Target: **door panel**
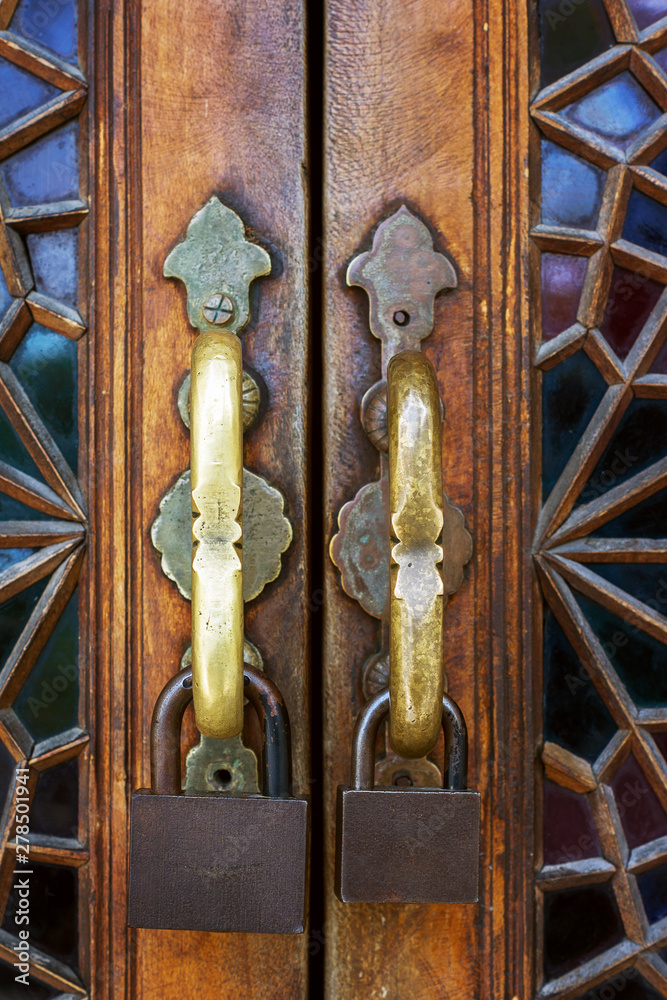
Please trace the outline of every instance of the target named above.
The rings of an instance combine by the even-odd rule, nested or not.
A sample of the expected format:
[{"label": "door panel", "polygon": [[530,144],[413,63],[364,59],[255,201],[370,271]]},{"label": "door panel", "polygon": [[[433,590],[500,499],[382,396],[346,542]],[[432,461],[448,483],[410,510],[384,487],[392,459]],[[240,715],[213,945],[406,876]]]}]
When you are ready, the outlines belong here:
[{"label": "door panel", "polygon": [[345,284],[349,260],[371,247],[374,227],[404,204],[430,227],[436,250],[446,253],[455,265],[459,286],[436,299],[434,333],[421,346],[436,368],[444,407],[443,486],[451,501],[462,509],[475,546],[462,586],[445,608],[445,666],[449,691],[460,704],[468,724],[471,756],[469,786],[482,792],[482,850],[479,906],[342,905],[333,894],[333,847],[336,785],[348,781],[352,727],[368,691],[363,668],[381,646],[379,623],[342,591],[339,571],[327,559],[324,649],[327,916],[327,995],[331,997],[480,997],[525,995],[529,927],[512,918],[527,902],[531,833],[529,761],[524,760],[527,716],[521,622],[526,592],[522,539],[530,521],[522,521],[528,455],[520,416],[527,387],[522,366],[528,355],[521,266],[526,200],[526,117],[518,98],[526,93],[525,13],[512,5],[427,4],[351,4],[330,0],[327,15],[325,226],[327,237],[324,340],[325,545],[335,536],[339,511],[365,484],[378,479],[379,455],[365,435],[358,412],[362,396],[380,377],[380,344],[370,335],[366,294]]},{"label": "door panel", "polygon": [[[245,439],[244,465],[265,477],[283,492],[294,535],[279,577],[246,610],[246,634],[262,653],[266,671],[282,690],[291,718],[295,794],[308,793],[308,575],[305,544],[308,529],[306,447],[308,344],[305,263],[308,250],[305,156],[303,9],[299,3],[215,5],[207,1],[185,7],[176,3],[113,5],[113,33],[98,19],[100,101],[112,105],[113,178],[105,174],[106,134],[101,135],[97,198],[113,237],[99,220],[98,245],[99,326],[113,332],[99,363],[97,394],[110,393],[110,410],[100,412],[100,449],[113,448],[99,499],[114,495],[111,524],[100,510],[100,579],[114,580],[114,589],[102,592],[110,701],[103,708],[116,733],[107,780],[113,804],[112,823],[101,851],[112,853],[114,882],[103,895],[114,902],[109,925],[116,954],[106,988],[110,997],[121,995],[125,948],[128,953],[128,991],[134,997],[182,997],[185,983],[196,982],[201,995],[273,997],[306,995],[307,937],[125,931],[127,817],[126,790],[148,785],[148,732],[154,704],[161,687],[174,674],[189,643],[190,607],[162,572],[149,532],[163,495],[189,464],[189,442],[175,402],[189,363],[194,331],[188,323],[182,287],[162,277],[165,255],[184,234],[191,217],[215,192],[242,217],[250,238],[259,241],[271,254],[273,273],[254,294],[251,322],[243,337],[244,360],[265,384],[264,413]],[[196,741],[192,719],[186,725],[185,747]],[[127,732],[129,758],[124,758],[122,731]],[[126,683],[120,665],[127,658]]]}]

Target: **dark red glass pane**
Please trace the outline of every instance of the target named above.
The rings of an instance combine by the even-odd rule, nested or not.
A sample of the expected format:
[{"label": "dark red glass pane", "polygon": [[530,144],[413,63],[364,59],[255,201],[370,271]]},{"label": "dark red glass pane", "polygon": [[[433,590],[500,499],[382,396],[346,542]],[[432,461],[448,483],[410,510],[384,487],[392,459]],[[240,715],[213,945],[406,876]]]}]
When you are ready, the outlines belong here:
[{"label": "dark red glass pane", "polygon": [[667,835],[667,816],[633,755],[630,755],[614,776],[610,783],[613,791],[628,845],[631,849],[663,836]]},{"label": "dark red glass pane", "polygon": [[547,893],[544,898],[544,970],[547,980],[560,976],[618,943],[623,937],[622,925],[611,886],[607,884]]},{"label": "dark red glass pane", "polygon": [[600,331],[619,357],[624,360],[630,351],[663,290],[663,286],[657,282],[642,275],[618,267],[614,269],[610,290],[603,320],[600,326]]},{"label": "dark red glass pane", "polygon": [[561,864],[598,856],[601,852],[590,808],[584,796],[545,780],[543,788],[543,860],[545,865]]},{"label": "dark red glass pane", "polygon": [[545,253],[542,258],[542,331],[544,340],[548,340],[561,333],[576,322],[579,303],[588,262],[586,258]]}]

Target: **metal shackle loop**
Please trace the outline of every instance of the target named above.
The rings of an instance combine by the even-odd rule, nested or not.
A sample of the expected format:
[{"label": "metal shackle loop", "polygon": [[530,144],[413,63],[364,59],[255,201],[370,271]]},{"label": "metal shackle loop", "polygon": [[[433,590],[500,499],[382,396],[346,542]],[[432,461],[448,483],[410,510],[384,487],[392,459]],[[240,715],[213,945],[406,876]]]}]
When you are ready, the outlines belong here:
[{"label": "metal shackle loop", "polygon": [[[356,721],[352,742],[351,769],[351,788],[358,790],[372,790],[374,786],[375,745],[379,725],[390,709],[390,691],[386,689],[377,694],[363,706]],[[467,788],[467,762],[468,740],[465,720],[456,702],[444,693],[442,700],[442,724],[445,736],[445,767],[442,786],[451,790],[462,791]]]},{"label": "metal shackle loop", "polygon": [[[265,675],[248,664],[244,664],[244,689],[258,716],[262,735],[262,794],[271,798],[289,798],[291,790],[291,764],[289,722],[287,710],[279,690]],[[151,765],[151,789],[154,794],[182,795],[180,732],[184,712],[192,697],[192,668],[185,668],[173,677],[165,686],[156,702],[151,723],[150,749]]]}]

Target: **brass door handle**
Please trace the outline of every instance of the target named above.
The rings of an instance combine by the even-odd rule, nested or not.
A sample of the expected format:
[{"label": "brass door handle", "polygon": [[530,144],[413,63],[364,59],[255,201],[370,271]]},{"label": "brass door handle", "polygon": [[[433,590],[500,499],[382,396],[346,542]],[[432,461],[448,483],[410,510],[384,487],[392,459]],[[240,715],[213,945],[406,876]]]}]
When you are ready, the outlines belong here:
[{"label": "brass door handle", "polygon": [[243,429],[242,408],[242,363],[241,342],[234,333],[223,331],[201,333],[192,349],[190,402],[191,422],[192,567],[192,661],[194,706],[197,727],[205,735],[227,738],[237,735],[243,727],[243,661],[244,625],[242,538]]},{"label": "brass door handle", "polygon": [[441,407],[433,365],[422,353],[405,351],[390,358],[387,371],[388,393],[387,411],[391,548],[390,593],[390,690],[389,738],[393,750],[404,758],[420,758],[432,750],[438,738],[441,723],[444,682],[443,578],[438,566],[442,561],[443,498],[441,460]]}]

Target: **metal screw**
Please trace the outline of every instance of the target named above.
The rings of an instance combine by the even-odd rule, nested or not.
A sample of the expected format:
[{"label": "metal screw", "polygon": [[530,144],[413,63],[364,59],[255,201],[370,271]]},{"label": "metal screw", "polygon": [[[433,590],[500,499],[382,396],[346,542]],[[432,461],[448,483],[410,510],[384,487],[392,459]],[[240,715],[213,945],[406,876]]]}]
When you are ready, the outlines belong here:
[{"label": "metal screw", "polygon": [[213,324],[220,325],[227,323],[232,317],[234,313],[234,307],[232,301],[227,295],[220,294],[216,294],[209,297],[203,306],[203,313],[208,322]]}]

